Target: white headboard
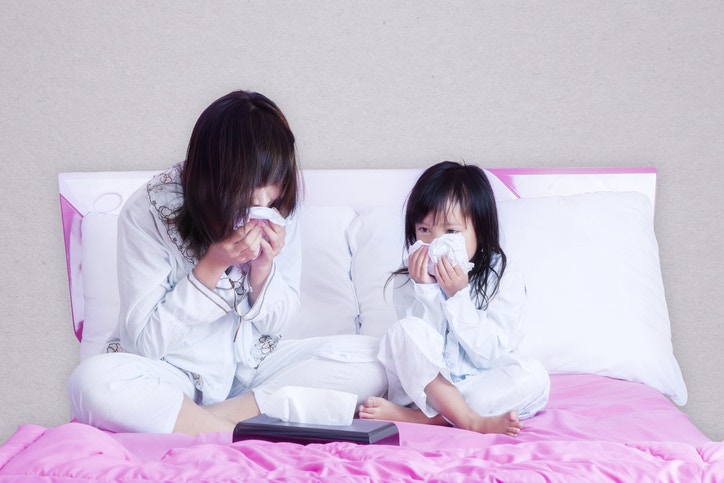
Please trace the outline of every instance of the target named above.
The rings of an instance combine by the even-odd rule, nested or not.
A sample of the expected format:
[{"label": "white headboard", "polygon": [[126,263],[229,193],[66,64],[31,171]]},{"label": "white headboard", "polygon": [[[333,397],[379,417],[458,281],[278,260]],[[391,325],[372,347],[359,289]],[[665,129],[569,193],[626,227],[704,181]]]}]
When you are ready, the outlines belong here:
[{"label": "white headboard", "polygon": [[[131,193],[147,182],[157,171],[69,172],[59,174],[59,188],[73,324],[76,335],[80,341],[83,321],[82,271],[80,253],[82,242],[80,230],[82,217],[91,212],[118,214],[123,203]],[[573,194],[600,191],[635,191],[645,194],[655,205],[656,169],[652,167],[625,167],[621,168],[510,168],[486,170],[498,200]],[[366,169],[338,170],[304,170],[305,204],[323,206],[346,205],[358,211],[366,207],[395,204],[402,206],[410,189],[423,170],[419,169]]]},{"label": "white headboard", "polygon": [[[82,269],[80,265],[80,252],[82,245],[80,229],[82,217],[91,212],[117,214],[127,197],[150,179],[158,171],[105,171],[59,173],[58,178],[73,326],[80,341],[83,321]],[[598,191],[635,191],[645,194],[654,206],[656,190],[656,169],[649,167],[628,167],[624,168],[550,168],[492,169],[486,170],[498,200],[560,195],[568,195]],[[357,210],[374,205],[402,204],[423,169],[364,169],[342,170],[304,170],[305,204],[324,206],[347,205]]]}]

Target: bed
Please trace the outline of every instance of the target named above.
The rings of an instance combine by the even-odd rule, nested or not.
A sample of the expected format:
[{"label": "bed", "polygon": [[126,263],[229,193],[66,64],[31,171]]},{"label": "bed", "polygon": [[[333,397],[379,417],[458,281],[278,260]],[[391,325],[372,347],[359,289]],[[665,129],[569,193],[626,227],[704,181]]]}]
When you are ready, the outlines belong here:
[{"label": "bed", "polygon": [[[671,344],[670,326],[653,227],[657,170],[645,168],[534,169],[486,169],[498,200],[503,247],[525,274],[528,295],[527,335],[520,352],[538,358],[551,373],[551,399],[545,410],[528,420],[520,436],[482,435],[454,428],[398,423],[400,446],[334,442],[308,445],[251,440],[232,443],[231,433],[209,433],[194,437],[182,435],[111,433],[72,421],[56,427],[22,425],[0,449],[0,480],[66,481],[109,480],[150,481],[724,481],[724,444],[707,439],[678,407],[686,403],[687,390]],[[287,337],[353,333],[380,336],[395,318],[389,295],[383,292],[386,276],[402,259],[402,208],[406,194],[421,171],[415,169],[305,170],[305,198],[298,217],[303,241],[302,306]],[[97,352],[114,323],[118,302],[115,274],[115,221],[125,198],[155,173],[148,172],[60,173],[59,185],[68,274],[72,327],[79,341],[80,359]]]}]

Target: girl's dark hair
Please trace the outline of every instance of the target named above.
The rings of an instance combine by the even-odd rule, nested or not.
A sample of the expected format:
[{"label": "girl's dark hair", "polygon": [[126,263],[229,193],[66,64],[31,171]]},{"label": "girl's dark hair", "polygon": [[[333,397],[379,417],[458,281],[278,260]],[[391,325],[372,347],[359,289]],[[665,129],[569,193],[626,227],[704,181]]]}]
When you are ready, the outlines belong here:
[{"label": "girl's dark hair", "polygon": [[285,216],[292,214],[297,208],[299,185],[294,136],[284,115],[274,102],[257,92],[234,91],[213,102],[200,116],[195,125],[188,146],[187,158],[181,175],[184,203],[174,217],[179,233],[199,257],[211,244],[231,235],[236,222],[247,217],[254,189],[268,185],[279,184],[282,193],[273,205]]},{"label": "girl's dark hair", "polygon": [[[452,206],[459,206],[462,214],[471,222],[477,239],[477,247],[471,261],[474,265],[468,276],[472,285],[471,294],[475,295],[478,308],[485,308],[498,290],[499,283],[507,264],[507,258],[500,245],[497,208],[492,188],[483,170],[477,166],[449,161],[443,161],[425,170],[415,184],[407,198],[405,218],[405,242],[408,249],[417,239],[414,226],[430,214],[443,217]],[[499,266],[496,270],[496,257],[501,257]],[[395,273],[408,273],[406,268]]]}]

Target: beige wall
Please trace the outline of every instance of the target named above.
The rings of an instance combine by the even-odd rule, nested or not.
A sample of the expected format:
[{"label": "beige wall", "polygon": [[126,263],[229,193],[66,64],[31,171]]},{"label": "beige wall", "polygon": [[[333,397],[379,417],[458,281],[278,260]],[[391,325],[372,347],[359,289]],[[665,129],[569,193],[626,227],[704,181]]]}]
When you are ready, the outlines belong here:
[{"label": "beige wall", "polygon": [[204,106],[236,87],[259,90],[278,102],[288,116],[298,138],[304,168],[423,167],[444,158],[461,159],[490,167],[655,165],[660,172],[656,226],[672,323],[674,346],[690,390],[690,402],[684,409],[702,431],[715,440],[724,438],[724,333],[722,211],[724,204],[720,180],[724,172],[724,11],[721,1],[623,1],[475,2],[312,2],[149,2],[4,2],[0,14],[0,168],[2,225],[0,232],[0,364],[4,388],[0,392],[0,442],[8,438],[20,424],[58,425],[69,418],[64,382],[77,360],[77,344],[72,336],[57,189],[59,171],[160,169],[183,158],[191,126]]}]

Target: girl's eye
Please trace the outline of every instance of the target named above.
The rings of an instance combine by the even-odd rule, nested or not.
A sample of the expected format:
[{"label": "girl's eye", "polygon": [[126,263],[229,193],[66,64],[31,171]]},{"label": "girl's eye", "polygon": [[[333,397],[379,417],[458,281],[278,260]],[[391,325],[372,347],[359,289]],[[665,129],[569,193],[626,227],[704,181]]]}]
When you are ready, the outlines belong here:
[{"label": "girl's eye", "polygon": [[422,233],[428,233],[429,231],[429,229],[425,227],[418,227],[418,231]]},{"label": "girl's eye", "polygon": [[447,229],[446,232],[448,234],[454,234],[459,232],[458,230],[454,229]]}]

